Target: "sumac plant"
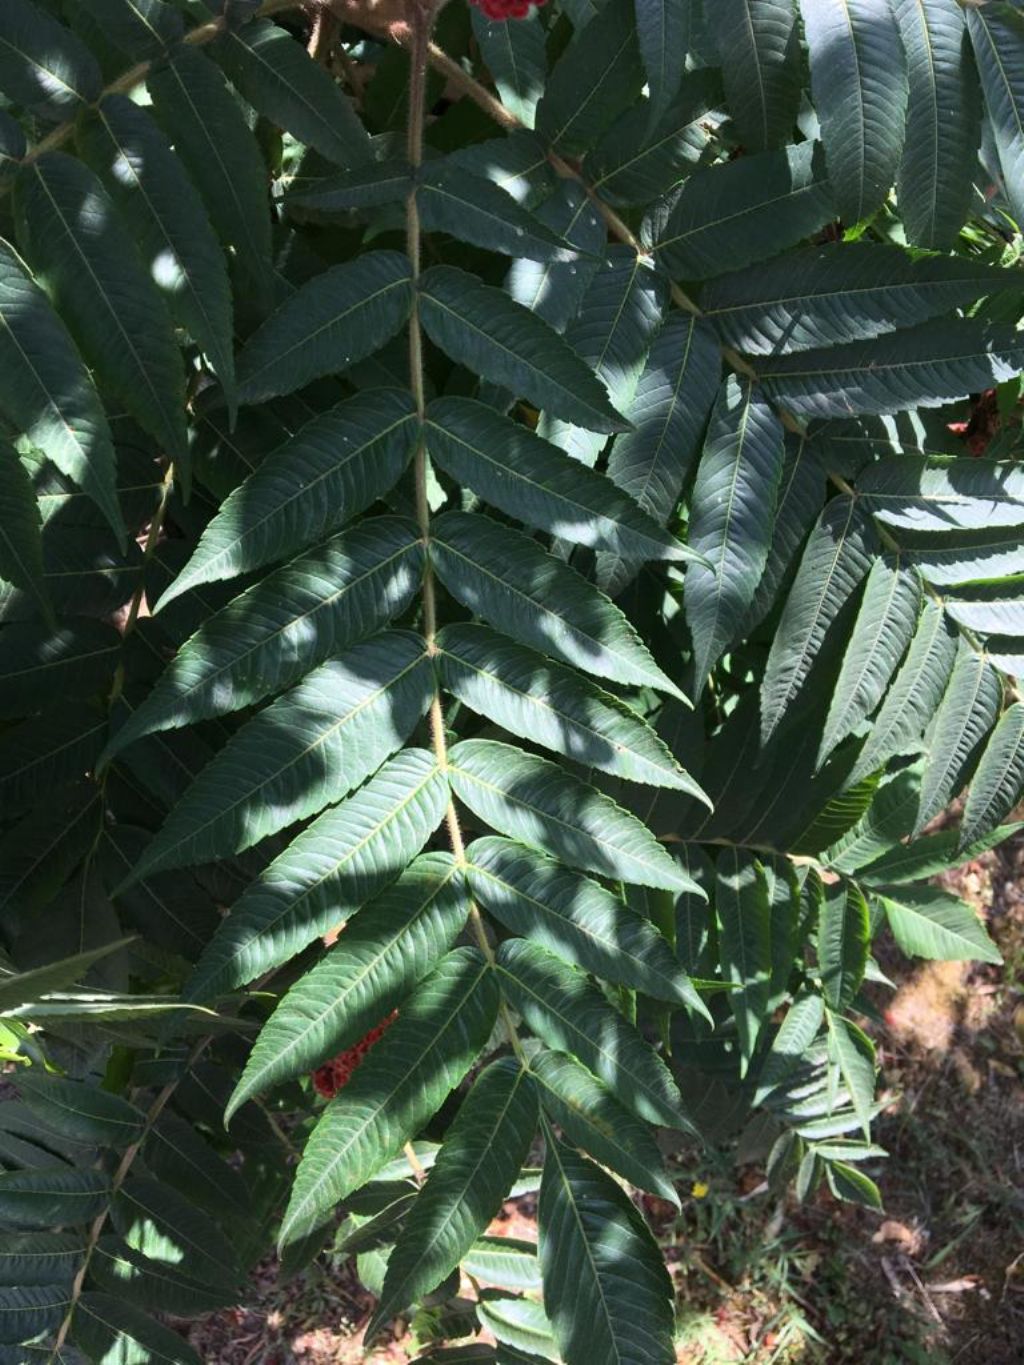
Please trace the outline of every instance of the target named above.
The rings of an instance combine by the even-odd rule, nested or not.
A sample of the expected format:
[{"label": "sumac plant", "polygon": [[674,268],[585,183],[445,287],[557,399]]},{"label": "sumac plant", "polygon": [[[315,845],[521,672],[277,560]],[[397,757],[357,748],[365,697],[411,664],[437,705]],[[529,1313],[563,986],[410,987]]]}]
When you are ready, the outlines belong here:
[{"label": "sumac plant", "polygon": [[[241,1300],[249,1267],[276,1247],[288,1275],[332,1245],[378,1296],[366,1343],[415,1317],[419,1340],[448,1359],[650,1365],[673,1360],[673,1285],[648,1221],[694,1179],[694,1152],[757,1125],[771,1188],[876,1203],[876,1054],[864,1028],[878,934],[917,958],[1000,960],[978,917],[934,878],[1004,839],[1024,781],[1024,472],[1017,463],[1024,160],[1024,5],[989,0],[561,0],[544,5],[172,0],[0,0],[0,1047],[0,1360],[195,1362],[174,1321]],[[488,1234],[504,1200],[527,1196],[537,1210],[537,1244]]]}]

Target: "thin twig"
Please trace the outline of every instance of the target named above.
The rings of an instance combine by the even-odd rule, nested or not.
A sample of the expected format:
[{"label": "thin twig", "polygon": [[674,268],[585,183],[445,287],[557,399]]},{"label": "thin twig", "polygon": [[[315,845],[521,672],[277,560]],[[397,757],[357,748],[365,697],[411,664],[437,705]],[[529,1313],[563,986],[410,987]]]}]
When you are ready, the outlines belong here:
[{"label": "thin twig", "polygon": [[72,1283],[68,1308],[57,1334],[49,1359],[49,1365],[59,1360],[61,1351],[68,1336],[92,1258],[107,1221],[112,1204],[128,1176],[132,1166],[144,1143],[180,1083],[212,1040],[212,1035],[207,1035],[195,1044],[185,1063],[182,1077],[167,1083],[155,1098],[146,1114],[141,1132],[136,1140],[124,1152],[112,1179],[107,1203],[94,1220],[88,1233],[82,1261]]},{"label": "thin twig", "polygon": [[[413,288],[413,301],[409,324],[409,356],[411,389],[422,428],[414,458],[416,520],[426,551],[422,586],[423,630],[428,656],[437,655],[437,617],[435,580],[430,555],[431,519],[428,495],[429,459],[422,433],[426,410],[419,300],[421,253],[421,233],[415,183],[406,200],[406,233]],[[422,163],[427,69],[431,50],[430,34],[437,8],[433,0],[412,0],[411,25],[402,27],[409,35],[410,66],[407,158],[414,174]],[[447,775],[449,760],[444,713],[439,688],[435,688],[429,713],[432,746],[440,770]],[[466,848],[455,800],[450,795],[444,815],[453,854],[458,865],[466,866]],[[485,923],[477,905],[470,898],[469,921],[474,936],[487,962],[494,968],[496,960]],[[499,1007],[509,1043],[521,1061],[525,1057],[510,1013],[502,998]]]},{"label": "thin twig", "polygon": [[[146,79],[150,72],[165,57],[165,52],[137,63],[112,81],[101,90],[96,103],[113,94],[127,94]],[[20,160],[21,165],[30,164],[42,156],[61,147],[73,133],[77,120],[69,120],[58,125],[42,139],[31,146]],[[221,15],[185,33],[181,40],[182,45],[197,47],[211,43],[226,31],[228,24],[227,16]],[[268,17],[300,6],[301,0],[263,0],[254,17]],[[0,197],[11,189],[10,182],[0,186]]]},{"label": "thin twig", "polygon": [[412,1142],[411,1141],[404,1143],[403,1152],[416,1180],[418,1184],[422,1185],[426,1178],[427,1173],[416,1152]]}]

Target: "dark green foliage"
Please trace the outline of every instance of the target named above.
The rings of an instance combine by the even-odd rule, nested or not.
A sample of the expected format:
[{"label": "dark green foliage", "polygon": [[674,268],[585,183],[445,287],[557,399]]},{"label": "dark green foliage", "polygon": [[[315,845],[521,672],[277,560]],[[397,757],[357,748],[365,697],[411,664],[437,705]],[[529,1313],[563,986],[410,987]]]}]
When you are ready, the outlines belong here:
[{"label": "dark green foliage", "polygon": [[[429,1299],[439,1347],[486,1327],[498,1343],[464,1357],[667,1365],[674,1359],[672,1285],[631,1188],[679,1201],[657,1128],[702,1140],[709,1092],[774,1143],[768,1177],[874,1205],[875,1049],[861,1027],[880,933],[914,956],[999,960],[975,912],[929,879],[1005,839],[1024,786],[1024,480],[1020,465],[1019,231],[1024,210],[1024,8],[1015,0],[567,0],[500,23],[447,5],[426,73],[392,42],[277,0],[1,0],[0,56],[0,1050],[15,1086],[0,1102],[0,1354],[5,1359],[195,1362],[160,1314],[197,1315],[244,1298],[246,1273],[277,1244],[290,1274],[333,1237],[379,1299],[370,1337]],[[539,1194],[538,1245],[486,1236],[509,1192]],[[459,1266],[491,1288],[453,1306]],[[959,827],[928,828],[966,790]]]}]

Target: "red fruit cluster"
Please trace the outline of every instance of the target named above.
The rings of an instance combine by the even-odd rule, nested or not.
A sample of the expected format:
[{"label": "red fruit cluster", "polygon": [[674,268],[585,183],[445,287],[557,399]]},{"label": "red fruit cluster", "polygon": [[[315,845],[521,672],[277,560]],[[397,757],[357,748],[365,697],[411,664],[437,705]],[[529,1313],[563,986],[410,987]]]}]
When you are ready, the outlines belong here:
[{"label": "red fruit cluster", "polygon": [[500,22],[512,19],[522,19],[527,17],[533,7],[543,5],[547,0],[470,0],[470,3],[476,5],[491,21]]},{"label": "red fruit cluster", "polygon": [[970,454],[976,457],[985,455],[989,444],[998,433],[1001,425],[996,389],[988,389],[981,393],[972,405],[971,413],[968,421],[955,422],[947,424],[947,429],[964,440]]},{"label": "red fruit cluster", "polygon": [[312,1082],[317,1093],[330,1100],[347,1084],[367,1053],[387,1030],[399,1013],[395,1010],[372,1029],[357,1043],[313,1071]]}]

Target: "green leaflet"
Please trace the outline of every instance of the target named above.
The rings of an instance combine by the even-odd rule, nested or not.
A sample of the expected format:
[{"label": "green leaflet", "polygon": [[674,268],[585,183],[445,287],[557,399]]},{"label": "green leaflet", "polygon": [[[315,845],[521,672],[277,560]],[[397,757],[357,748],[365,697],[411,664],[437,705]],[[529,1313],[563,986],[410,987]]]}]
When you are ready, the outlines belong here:
[{"label": "green leaflet", "polygon": [[751,1103],[760,1106],[776,1087],[783,1083],[800,1064],[817,1036],[824,1018],[824,1005],[820,995],[803,992],[794,999],[765,1056],[757,1075],[758,1086]]},{"label": "green leaflet", "polygon": [[887,0],[799,0],[810,61],[812,92],[820,120],[827,162],[840,217],[851,227],[879,208],[895,178],[902,151],[908,90],[906,60],[893,10]]},{"label": "green leaflet", "polygon": [[963,850],[989,834],[1013,809],[1024,790],[1024,704],[1018,701],[1007,708],[991,733],[972,780],[961,824],[958,849]]},{"label": "green leaflet", "polygon": [[518,392],[537,406],[592,431],[609,432],[625,429],[626,424],[610,403],[604,387],[568,345],[544,321],[494,287],[482,284],[474,276],[450,266],[433,266],[421,276],[420,317],[427,335],[453,359],[477,374]]},{"label": "green leaflet", "polygon": [[508,929],[606,981],[616,983],[660,999],[705,1011],[699,996],[678,965],[667,942],[648,921],[595,881],[563,868],[559,864],[509,840],[490,837],[475,841],[468,850],[468,881],[475,898]]},{"label": "green leaflet", "polygon": [[793,700],[803,688],[817,659],[870,567],[875,545],[874,531],[851,497],[841,496],[828,503],[808,541],[773,641],[761,688],[762,739],[766,742],[789,712]]},{"label": "green leaflet", "polygon": [[[0,842],[0,905],[8,919],[13,914],[37,911],[51,902],[65,881],[94,845],[102,824],[102,802],[94,784],[81,780],[10,827]],[[68,957],[80,945],[77,938],[61,954]]]},{"label": "green leaflet", "polygon": [[48,603],[36,585],[43,579],[43,551],[38,507],[29,474],[15,450],[4,441],[0,439],[0,578],[6,579],[16,587],[37,595],[44,617],[49,611]]},{"label": "green leaflet", "polygon": [[622,1103],[641,1119],[673,1128],[689,1128],[678,1090],[666,1065],[582,972],[535,944],[520,940],[502,942],[497,956],[501,989],[528,1025],[549,1047],[572,1054],[601,1079]]},{"label": "green leaflet", "polygon": [[180,1264],[187,1259],[192,1273],[211,1284],[236,1287],[241,1275],[241,1267],[232,1242],[209,1216],[163,1181],[133,1174],[119,1189],[111,1206],[111,1218],[117,1231],[129,1247],[150,1259]]},{"label": "green leaflet", "polygon": [[862,340],[918,323],[968,304],[983,295],[1002,292],[1009,286],[1005,271],[961,257],[922,257],[916,260],[896,248],[861,241],[804,248],[755,267],[722,276],[709,283],[702,292],[702,309],[726,342],[749,354],[769,356]]},{"label": "green leaflet", "polygon": [[714,884],[714,865],[699,844],[686,843],[677,847],[674,853],[700,890],[701,894],[686,893],[676,898],[668,925],[661,924],[662,933],[668,931],[672,938],[675,955],[687,973],[692,975],[707,974],[707,960],[712,920],[712,911],[709,894]]},{"label": "green leaflet", "polygon": [[10,114],[4,111],[0,115],[0,185],[6,187],[12,177],[17,171],[17,164],[25,154],[27,143],[24,132],[20,126]]},{"label": "green leaflet", "polygon": [[[844,781],[855,747],[852,743],[829,760],[804,789],[810,798],[799,821],[784,816],[787,802],[800,798],[802,781],[785,773],[785,742],[776,749],[777,766],[772,774],[783,773],[780,795],[772,799],[772,808],[777,806],[776,819],[780,828],[779,842],[803,852],[821,853],[854,827],[871,803],[879,778],[873,774],[850,786]],[[802,768],[811,757],[808,746],[800,745]],[[759,822],[753,829],[757,835],[773,827],[770,823]],[[807,809],[819,811],[806,823]]]},{"label": "green leaflet", "polygon": [[688,178],[663,227],[658,231],[655,247],[658,258],[674,277],[706,279],[773,256],[818,231],[835,214],[819,145],[807,142],[783,150],[751,154],[735,161],[698,170]]},{"label": "green leaflet", "polygon": [[0,89],[13,102],[39,111],[43,117],[52,120],[72,118],[86,105],[98,97],[102,84],[102,77],[98,65],[85,45],[46,11],[25,0],[5,0],[0,17]]},{"label": "green leaflet", "polygon": [[205,530],[191,560],[161,597],[161,607],[200,584],[232,577],[301,551],[363,510],[393,485],[410,459],[416,439],[415,411],[410,397],[395,390],[377,390],[354,396],[312,419],[278,449],[225,501]]},{"label": "green leaflet", "polygon": [[901,530],[948,532],[961,528],[970,530],[1024,526],[1024,473],[1012,464],[983,459],[931,459],[921,456],[905,455],[881,460],[868,467],[858,484],[873,514],[887,524]]},{"label": "green leaflet", "polygon": [[[665,281],[631,246],[613,245],[606,248],[605,258],[591,274],[577,312],[565,331],[565,339],[606,388],[614,408],[624,414],[631,402],[651,344],[661,325],[670,294]],[[546,414],[540,429],[578,463],[592,467],[605,443],[605,436],[568,425]]]},{"label": "green leaflet", "polygon": [[298,680],[321,661],[385,626],[407,606],[420,581],[424,553],[413,523],[393,516],[368,519],[282,566],[210,616],[183,645],[158,682],[108,746],[107,759],[143,735],[241,709]]},{"label": "green leaflet", "polygon": [[748,634],[763,620],[775,603],[778,594],[797,559],[806,537],[821,511],[826,477],[816,445],[805,437],[787,433],[771,543],[766,564],[742,629],[742,634]]},{"label": "green leaflet", "polygon": [[3,1343],[10,1341],[21,1341],[51,1333],[59,1327],[70,1302],[70,1292],[66,1285],[0,1288],[0,1350],[4,1349]]},{"label": "green leaflet", "polygon": [[[772,965],[768,1008],[774,1012],[790,995],[793,962],[801,939],[801,929],[805,927],[802,893],[806,880],[801,884],[795,867],[785,859],[766,855],[762,864],[768,884],[770,903],[770,925],[772,948]],[[825,807],[825,819],[830,808]]]},{"label": "green leaflet", "polygon": [[135,866],[134,879],[162,869],[205,863],[240,852],[271,834],[309,816],[347,795],[401,745],[426,711],[436,687],[424,639],[411,631],[386,631],[349,649],[339,658],[326,662],[240,728],[185,793]]},{"label": "green leaflet", "polygon": [[366,1340],[372,1340],[381,1325],[441,1283],[456,1267],[496,1214],[517,1177],[528,1152],[537,1124],[537,1098],[531,1075],[512,1057],[494,1062],[478,1077],[462,1104],[404,1226],[402,1236],[389,1260],[380,1302],[366,1330]]},{"label": "green leaflet", "polygon": [[578,544],[585,544],[637,559],[683,559],[687,552],[679,541],[651,520],[611,479],[569,460],[561,450],[481,403],[459,398],[442,398],[429,405],[425,435],[431,456],[452,478],[476,491],[486,502],[526,523]]},{"label": "green leaflet", "polygon": [[237,365],[240,401],[251,404],[296,391],[317,378],[345,370],[381,348],[405,323],[412,304],[411,275],[407,258],[396,252],[375,250],[357,260],[332,267],[296,290],[253,334],[239,353]]},{"label": "green leaflet", "polygon": [[891,679],[917,629],[922,599],[921,588],[917,575],[879,556],[873,564],[867,578],[862,599],[832,698],[818,756],[818,766],[822,765],[834,749],[872,713],[885,694]]},{"label": "green leaflet", "polygon": [[[240,1173],[214,1152],[205,1138],[192,1124],[173,1112],[165,1112],[150,1131],[145,1148],[146,1164],[149,1172],[207,1212],[230,1234],[240,1234],[248,1228],[252,1213],[245,1182]],[[221,1126],[219,1108],[215,1105],[215,1127]]]},{"label": "green leaflet", "polygon": [[721,364],[720,351],[704,322],[677,312],[669,317],[652,344],[628,414],[634,430],[615,437],[608,463],[608,476],[658,521],[664,523],[674,510],[685,479],[697,453],[699,436],[717,392]]},{"label": "green leaflet", "polygon": [[443,627],[437,638],[439,675],[443,686],[471,709],[495,721],[511,734],[525,737],[579,762],[632,780],[685,791],[706,801],[698,785],[684,770],[646,722],[622,701],[601,689],[571,669],[561,666],[481,625],[453,624]]},{"label": "green leaflet", "polygon": [[1001,826],[965,845],[960,846],[958,830],[944,830],[935,834],[923,836],[910,844],[900,844],[858,871],[858,880],[867,885],[884,885],[899,884],[935,876],[950,868],[978,857],[1020,829],[1020,823],[1009,823]]},{"label": "green leaflet", "polygon": [[0,663],[0,716],[16,716],[30,713],[52,701],[86,698],[100,691],[112,677],[121,649],[120,635],[111,625],[78,617],[55,629],[31,624],[14,624],[3,627],[0,637],[3,647]]},{"label": "green leaflet", "polygon": [[364,1183],[422,1127],[466,1073],[489,1036],[497,1012],[498,994],[492,971],[475,949],[461,948],[447,955],[404,1004],[399,1016],[345,1088],[328,1107],[310,1137],[298,1169],[279,1237],[283,1245],[293,1240],[319,1215]]},{"label": "green leaflet", "polygon": [[562,155],[574,155],[586,150],[634,100],[640,92],[643,78],[632,0],[609,0],[585,29],[570,43],[551,73],[536,112],[536,129],[547,144]]},{"label": "green leaflet", "polygon": [[270,864],[240,897],[209,943],[185,989],[188,999],[207,999],[244,984],[290,957],[356,912],[365,901],[396,879],[421,849],[440,822],[448,797],[447,783],[429,752],[408,748],[382,766],[364,787],[314,821]]},{"label": "green leaflet", "polygon": [[[150,942],[177,953],[191,963],[198,958],[220,920],[212,898],[204,894],[192,878],[179,872],[139,879],[131,888],[120,890],[117,897],[119,912]],[[99,853],[107,886],[120,886],[152,838],[150,832],[130,825],[120,825],[108,832]]]},{"label": "green leaflet", "polygon": [[[0,583],[0,620],[17,623],[51,619],[51,611],[68,622],[82,616],[94,619],[114,613],[129,600],[141,577],[142,555],[136,544],[130,540],[122,556],[113,542],[96,529],[54,525],[43,530],[44,571],[42,579],[36,582],[32,593],[20,591],[5,583]],[[40,593],[49,604],[48,612],[40,608]],[[91,511],[87,515],[89,522],[95,521]]]},{"label": "green leaflet", "polygon": [[[668,521],[676,507],[683,485],[697,456],[701,433],[718,391],[721,369],[721,351],[707,323],[678,311],[668,317],[652,343],[628,413],[634,429],[616,436],[608,456],[607,475],[660,524]],[[599,559],[599,584],[613,595],[638,567],[633,561],[608,555]]]},{"label": "green leaflet", "polygon": [[461,1260],[466,1273],[488,1284],[523,1290],[540,1290],[541,1276],[534,1242],[501,1236],[479,1238]]},{"label": "green leaflet", "polygon": [[[16,209],[19,220],[19,235],[34,271],[46,277],[48,291],[99,378],[119,398],[142,427],[187,471],[188,441],[183,411],[185,399],[184,370],[166,305],[100,182],[80,161],[55,151],[37,159],[20,174],[16,187]],[[89,224],[89,231],[79,230],[82,222]]]},{"label": "green leaflet", "polygon": [[863,893],[854,882],[846,882],[827,888],[821,903],[818,925],[817,952],[823,994],[829,1008],[841,1012],[850,1006],[859,989],[866,968],[871,934],[869,908]]},{"label": "green leaflet", "polygon": [[921,833],[925,825],[946,806],[962,787],[978,748],[988,734],[997,719],[1002,698],[1002,685],[998,674],[985,658],[963,643],[928,736],[919,807],[913,833],[915,837]]},{"label": "green leaflet", "polygon": [[935,960],[979,960],[997,964],[1002,962],[1002,955],[989,938],[975,912],[968,904],[933,887],[883,888],[874,894],[884,910],[891,930],[900,948],[907,954]]},{"label": "green leaflet", "polygon": [[84,157],[103,181],[111,197],[132,228],[145,267],[164,295],[173,319],[188,330],[207,355],[230,403],[234,403],[233,309],[225,259],[199,195],[152,116],[124,96],[106,96],[91,117],[82,121],[77,130],[78,144]]},{"label": "green leaflet", "polygon": [[[883,1210],[882,1196],[877,1184],[858,1167],[830,1155],[825,1164],[825,1171],[830,1189],[837,1198],[858,1204],[878,1212]],[[856,1146],[857,1155],[865,1151],[865,1158],[871,1154],[870,1143]],[[817,1154],[824,1155],[818,1147]]]},{"label": "green leaflet", "polygon": [[967,12],[967,24],[978,69],[986,109],[1004,179],[1005,192],[1013,215],[1019,223],[1024,221],[1024,36],[1015,15],[996,6],[988,6],[983,10]]},{"label": "green leaflet", "polygon": [[985,635],[1001,634],[1010,635],[1024,635],[1024,580],[1013,578],[1007,581],[972,583],[944,594],[943,602],[946,613],[952,621],[972,631]]},{"label": "green leaflet", "polygon": [[116,1238],[100,1238],[90,1265],[90,1273],[101,1290],[131,1305],[150,1311],[171,1313],[181,1316],[190,1316],[212,1311],[230,1305],[236,1299],[236,1292],[230,1289],[202,1283],[190,1277],[174,1266],[144,1257]]},{"label": "green leaflet", "polygon": [[561,1128],[568,1139],[632,1184],[678,1206],[678,1195],[664,1168],[663,1158],[648,1124],[632,1115],[592,1073],[568,1054],[544,1050],[531,1057],[530,1068],[535,1080],[543,1111]]},{"label": "green leaflet", "polygon": [[[574,316],[599,265],[606,238],[604,225],[591,200],[574,180],[561,180],[551,195],[536,208],[534,216],[575,250],[564,260],[551,260],[540,263],[518,258],[513,260],[506,279],[506,288],[511,298],[529,309],[561,333]],[[501,27],[522,29],[523,23],[506,23]]]},{"label": "green leaflet", "polygon": [[107,1092],[90,1082],[82,1082],[39,1073],[36,1067],[19,1077],[18,1090],[32,1111],[57,1131],[79,1140],[89,1141],[123,1150],[138,1138],[142,1130],[144,1114],[126,1101]]},{"label": "green leaflet", "polygon": [[80,4],[109,35],[115,44],[126,53],[138,57],[153,56],[180,39],[184,31],[183,18],[168,0],[80,0]]},{"label": "green leaflet", "polygon": [[0,239],[0,413],[48,455],[57,468],[94,500],[121,541],[126,533],[116,494],[115,457],[106,415],[88,372],[61,318],[52,310],[48,299],[30,275],[27,266],[8,243]]},{"label": "green leaflet", "polygon": [[1017,376],[1024,364],[1024,345],[1013,327],[967,319],[922,324],[864,342],[852,343],[768,359],[758,369],[760,378],[771,395],[796,414],[807,417],[845,417],[852,413],[889,414],[910,407],[932,407]]},{"label": "green leaflet", "polygon": [[544,1281],[544,1303],[567,1365],[669,1365],[674,1358],[674,1318],[672,1285],[654,1239],[642,1217],[621,1188],[598,1167],[556,1140],[548,1129],[538,1215],[540,1256]]},{"label": "green leaflet", "polygon": [[[901,551],[909,562],[917,566],[928,583],[937,587],[968,585],[977,580],[997,580],[1015,575],[1020,565],[1021,532],[1017,527],[997,527],[959,531],[955,535],[939,532],[901,532]],[[1016,663],[1002,665],[1007,671],[1016,672]]]},{"label": "green leaflet", "polygon": [[258,144],[221,73],[206,55],[186,46],[178,46],[169,60],[157,64],[147,77],[147,87],[157,117],[201,195],[214,228],[223,243],[234,249],[249,281],[265,296],[271,267],[271,223],[266,194],[266,168]]},{"label": "green leaflet", "polygon": [[0,1173],[0,1215],[5,1221],[24,1228],[48,1229],[85,1223],[107,1207],[110,1191],[109,1177],[99,1171],[71,1168],[65,1165],[54,1165],[28,1170]]},{"label": "green leaflet", "polygon": [[257,20],[236,28],[230,24],[211,51],[242,96],[272,123],[288,131],[332,161],[347,167],[371,157],[370,139],[341,88],[293,35],[270,20]]},{"label": "green leaflet", "polygon": [[489,20],[478,8],[471,11],[473,32],[505,107],[528,127],[533,127],[536,106],[548,74],[545,47],[545,30],[536,13],[516,22]]},{"label": "green leaflet", "polygon": [[93,964],[124,947],[131,939],[122,939],[82,953],[49,963],[42,967],[22,972],[9,970],[0,959],[0,1008],[6,1013],[24,1004],[38,1000],[50,992],[68,987],[81,979]]},{"label": "green leaflet", "polygon": [[858,788],[874,788],[866,807],[855,824],[847,829],[824,851],[823,862],[834,869],[844,872],[853,872],[900,847],[899,841],[910,832],[919,801],[923,759],[908,765],[901,765],[894,773],[874,773],[857,784]]},{"label": "green leaflet", "polygon": [[452,945],[467,916],[468,901],[451,855],[432,853],[416,858],[396,882],[370,903],[316,966],[291,987],[264,1026],[225,1111],[226,1123],[247,1099],[317,1065],[357,1041],[386,1014],[388,1005],[400,1000]]},{"label": "green leaflet", "polygon": [[681,890],[692,889],[690,881],[644,825],[609,797],[548,760],[534,757],[512,746],[488,740],[462,740],[450,750],[449,777],[455,792],[473,812],[495,829],[581,869],[635,884]]},{"label": "green leaflet", "polygon": [[[611,201],[629,204],[647,203],[664,195],[696,168],[710,141],[706,115],[721,104],[721,84],[718,71],[706,68],[684,74],[677,68],[673,74],[682,78],[678,93],[659,118],[651,99],[637,103],[615,122],[585,159],[584,171],[593,188]],[[669,4],[691,4],[693,0],[669,0]]]},{"label": "green leaflet", "polygon": [[788,142],[799,110],[801,91],[801,57],[795,0],[720,0],[713,25],[729,105],[742,143],[751,151],[763,151]]},{"label": "green leaflet", "polygon": [[549,164],[541,141],[535,134],[524,129],[515,129],[506,136],[493,137],[483,142],[460,146],[449,154],[450,164],[460,166],[475,175],[480,175],[507,190],[519,203],[532,209],[538,202],[557,188],[560,180]]},{"label": "green leaflet", "polygon": [[96,1359],[132,1361],[159,1361],[161,1365],[199,1365],[199,1357],[177,1333],[153,1320],[117,1296],[90,1291],[81,1295],[75,1317],[75,1337]]},{"label": "green leaflet", "polygon": [[876,1066],[874,1045],[857,1025],[826,1010],[829,1058],[849,1092],[851,1103],[865,1137],[869,1136],[871,1120],[874,1114],[874,1099]]},{"label": "green leaflet", "polygon": [[474,175],[461,166],[434,162],[428,164],[418,178],[416,191],[421,223],[425,230],[447,233],[459,240],[510,256],[540,261],[562,260],[573,255],[564,242],[518,204],[509,192],[481,176]]},{"label": "green leaflet", "polygon": [[897,198],[909,241],[924,248],[943,249],[951,248],[970,208],[972,186],[962,169],[974,155],[980,138],[980,104],[978,83],[969,49],[963,8],[954,0],[898,0],[895,11],[907,57],[909,86],[905,141],[897,178]]},{"label": "green leaflet", "polygon": [[398,158],[356,165],[353,169],[315,179],[310,183],[303,182],[285,196],[285,204],[290,213],[312,216],[316,220],[346,214],[352,210],[402,203],[414,184],[409,164]]},{"label": "green leaflet", "polygon": [[726,848],[719,854],[716,869],[714,900],[719,929],[719,955],[724,978],[737,988],[729,992],[729,1003],[736,1023],[740,1046],[742,1074],[748,1068],[761,1030],[766,1020],[772,963],[771,925],[772,909],[764,867],[747,851]]},{"label": "green leaflet", "polygon": [[1006,673],[1016,677],[1024,676],[1024,644],[1021,640],[996,637],[988,641],[989,654],[993,665]]},{"label": "green leaflet", "polygon": [[722,387],[712,415],[693,490],[688,544],[709,563],[695,563],[687,567],[684,606],[693,643],[694,671],[698,690],[702,689],[708,674],[734,639],[751,602],[767,560],[784,452],[783,429],[778,417],[751,382],[731,375]]},{"label": "green leaflet", "polygon": [[478,1302],[477,1311],[480,1322],[495,1338],[498,1344],[493,1361],[505,1360],[516,1365],[525,1365],[538,1359],[546,1359],[556,1365],[560,1358],[558,1349],[553,1339],[551,1325],[541,1303],[534,1300],[491,1293]]},{"label": "green leaflet", "polygon": [[648,85],[651,123],[655,123],[672,101],[684,79],[683,64],[677,57],[688,49],[692,22],[693,0],[636,0],[634,5],[637,39]]},{"label": "green leaflet", "polygon": [[657,665],[622,611],[574,570],[525,535],[479,514],[448,512],[432,524],[430,554],[439,577],[451,594],[474,612],[522,643],[583,669],[587,673],[627,684],[652,686],[681,698],[683,694]]},{"label": "green leaflet", "polygon": [[956,637],[939,605],[926,597],[910,647],[877,715],[849,779],[851,783],[881,768],[890,758],[918,740],[942,699],[956,656]]},{"label": "green leaflet", "polygon": [[70,1283],[75,1273],[79,1259],[84,1249],[83,1240],[75,1234],[7,1232],[5,1236],[4,1245],[0,1253],[0,1285],[23,1287],[37,1285]]}]

